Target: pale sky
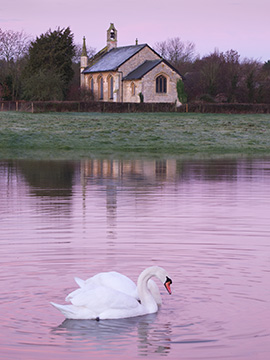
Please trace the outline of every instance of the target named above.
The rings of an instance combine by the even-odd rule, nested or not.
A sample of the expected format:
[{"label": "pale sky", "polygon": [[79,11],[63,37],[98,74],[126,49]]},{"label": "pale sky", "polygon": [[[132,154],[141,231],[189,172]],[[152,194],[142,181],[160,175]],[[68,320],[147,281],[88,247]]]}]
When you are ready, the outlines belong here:
[{"label": "pale sky", "polygon": [[50,28],[54,31],[58,26],[63,27],[69,26],[74,34],[75,43],[81,43],[84,35],[88,45],[99,50],[106,45],[106,32],[112,22],[118,31],[118,46],[133,45],[137,37],[140,43],[148,43],[152,48],[156,42],[163,41],[169,38],[179,37],[184,41],[190,41],[195,43],[197,53],[202,57],[216,50],[225,51],[232,49],[238,51],[242,59],[247,58],[264,62],[270,59],[270,26],[269,22],[270,12],[270,0],[129,0],[83,0],[79,1],[69,0],[0,0],[0,29],[7,30],[24,31],[35,38],[46,32]]}]

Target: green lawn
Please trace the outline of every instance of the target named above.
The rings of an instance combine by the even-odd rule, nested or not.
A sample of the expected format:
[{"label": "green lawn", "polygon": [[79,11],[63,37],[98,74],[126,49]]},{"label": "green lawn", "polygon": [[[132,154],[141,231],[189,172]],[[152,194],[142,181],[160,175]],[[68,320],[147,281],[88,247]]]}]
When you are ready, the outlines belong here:
[{"label": "green lawn", "polygon": [[84,154],[91,152],[95,152],[107,154],[115,152],[158,153],[175,155],[186,154],[265,154],[270,153],[270,115],[253,114],[243,115],[178,113],[132,113],[124,114],[92,113],[49,113],[35,114],[15,112],[0,112],[0,154],[2,158],[10,154],[17,156],[28,151],[47,152],[52,154],[61,151],[65,151]]}]

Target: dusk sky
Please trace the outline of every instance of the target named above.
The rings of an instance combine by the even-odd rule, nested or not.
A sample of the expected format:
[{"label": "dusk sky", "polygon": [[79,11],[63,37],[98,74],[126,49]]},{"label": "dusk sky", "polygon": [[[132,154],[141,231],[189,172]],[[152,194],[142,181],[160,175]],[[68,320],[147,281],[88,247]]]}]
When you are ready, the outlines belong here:
[{"label": "dusk sky", "polygon": [[118,46],[135,44],[136,37],[140,43],[148,43],[151,47],[157,42],[178,36],[184,41],[190,41],[195,43],[197,53],[202,57],[216,50],[223,51],[232,49],[238,51],[242,59],[246,58],[262,61],[270,60],[270,49],[269,45],[270,31],[269,21],[270,7],[269,0],[170,0],[138,0],[134,1],[124,0],[83,0],[79,1],[69,0],[0,0],[0,27],[3,31],[9,29],[17,31],[23,30],[34,38],[44,33],[50,28],[54,31],[58,26],[63,27],[69,26],[74,34],[75,43],[82,43],[82,37],[86,35],[87,45],[99,50],[106,45],[106,31],[112,21],[118,31]]}]

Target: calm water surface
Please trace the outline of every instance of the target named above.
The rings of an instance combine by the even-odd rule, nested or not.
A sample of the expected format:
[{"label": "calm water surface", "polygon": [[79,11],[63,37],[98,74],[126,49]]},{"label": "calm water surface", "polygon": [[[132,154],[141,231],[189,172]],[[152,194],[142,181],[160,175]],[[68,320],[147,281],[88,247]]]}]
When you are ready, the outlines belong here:
[{"label": "calm water surface", "polygon": [[[1,242],[0,343],[1,359],[127,359],[147,357],[151,359],[223,359],[268,360],[270,351],[270,159],[250,160],[242,158],[222,160],[153,160],[149,159],[127,160],[93,159],[78,161],[0,161],[0,238]],[[152,265],[164,266],[173,280],[171,297],[161,287],[163,305],[157,314],[129,319],[100,321],[64,321],[63,315],[50,305],[50,301],[64,303],[65,296],[76,287],[73,277],[87,278],[98,272],[113,270],[120,271],[135,280],[143,269]]]}]

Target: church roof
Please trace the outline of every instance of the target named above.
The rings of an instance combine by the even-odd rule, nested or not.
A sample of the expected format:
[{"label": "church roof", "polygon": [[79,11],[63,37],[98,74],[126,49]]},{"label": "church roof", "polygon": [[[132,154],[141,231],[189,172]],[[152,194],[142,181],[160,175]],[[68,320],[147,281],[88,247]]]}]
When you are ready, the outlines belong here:
[{"label": "church roof", "polygon": [[140,79],[160,63],[164,63],[183,78],[183,77],[179,72],[179,71],[172,66],[169,62],[164,59],[159,59],[155,60],[147,60],[142,64],[140,65],[135,69],[123,78],[123,80],[136,80]]},{"label": "church roof", "polygon": [[120,47],[115,48],[106,53],[96,62],[91,66],[91,65],[84,70],[83,73],[103,72],[106,71],[116,71],[120,65],[121,65],[138,52],[145,47],[149,45],[145,44],[139,44],[141,45],[136,45]]},{"label": "church roof", "polygon": [[159,59],[155,60],[147,60],[142,64],[122,79],[125,80],[133,80],[140,79],[147,73],[151,70],[157,65],[162,62],[162,59]]},{"label": "church roof", "polygon": [[90,58],[89,63],[87,69],[89,68],[99,61],[103,55],[104,56],[108,51],[108,47],[106,45],[104,48],[100,50],[100,51]]}]

